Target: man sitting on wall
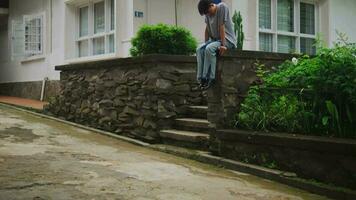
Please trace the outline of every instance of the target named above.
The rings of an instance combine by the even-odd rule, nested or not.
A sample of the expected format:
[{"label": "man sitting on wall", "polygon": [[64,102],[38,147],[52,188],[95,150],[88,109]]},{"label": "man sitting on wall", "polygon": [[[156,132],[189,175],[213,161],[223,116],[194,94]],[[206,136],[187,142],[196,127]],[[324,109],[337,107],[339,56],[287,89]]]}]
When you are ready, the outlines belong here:
[{"label": "man sitting on wall", "polygon": [[217,54],[222,55],[229,49],[235,48],[236,40],[235,34],[233,30],[233,26],[232,21],[230,17],[228,6],[224,3],[215,4],[213,0],[200,0],[198,6],[199,13],[202,15],[205,15],[205,21],[206,25],[205,32],[205,43],[198,47],[196,52],[197,56],[197,61],[198,65],[197,70],[197,79],[201,88],[205,90],[211,87],[215,83],[216,65],[216,58]]}]

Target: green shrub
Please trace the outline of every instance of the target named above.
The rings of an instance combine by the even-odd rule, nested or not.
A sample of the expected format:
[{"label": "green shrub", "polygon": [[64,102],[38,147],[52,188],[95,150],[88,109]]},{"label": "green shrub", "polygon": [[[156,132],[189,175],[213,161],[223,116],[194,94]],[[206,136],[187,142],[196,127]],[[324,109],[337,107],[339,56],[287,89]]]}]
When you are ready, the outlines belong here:
[{"label": "green shrub", "polygon": [[243,45],[245,36],[243,30],[243,26],[242,22],[243,20],[240,11],[237,13],[235,10],[234,13],[232,20],[234,24],[234,31],[237,38],[237,40],[236,45],[237,49],[241,50],[243,49]]},{"label": "green shrub", "polygon": [[135,37],[131,40],[132,47],[130,50],[131,56],[137,56],[149,54],[168,54],[187,55],[191,55],[195,53],[197,46],[197,42],[195,38],[191,35],[190,31],[189,31],[182,27],[170,26],[162,24],[156,25],[146,25],[142,26]]},{"label": "green shrub", "polygon": [[258,72],[263,75],[263,85],[256,87],[252,87],[247,97],[241,106],[241,110],[236,119],[238,127],[268,131],[282,131],[342,137],[356,137],[356,45],[347,43],[336,43],[334,48],[330,49],[322,47],[318,49],[318,54],[314,57],[302,56],[296,64],[288,60],[280,66],[278,70],[269,74]]},{"label": "green shrub", "polygon": [[[303,124],[302,120],[310,117],[311,114],[305,111],[306,107],[307,106],[305,102],[299,100],[297,96],[290,94],[285,94],[275,95],[275,93],[269,93],[269,91],[263,91],[258,87],[252,87],[250,90],[248,95],[244,102],[241,106],[241,112],[237,116],[237,126],[241,128],[245,128],[253,130],[275,131],[296,132],[300,131],[303,128],[301,124]],[[266,92],[269,94],[264,94]]]}]

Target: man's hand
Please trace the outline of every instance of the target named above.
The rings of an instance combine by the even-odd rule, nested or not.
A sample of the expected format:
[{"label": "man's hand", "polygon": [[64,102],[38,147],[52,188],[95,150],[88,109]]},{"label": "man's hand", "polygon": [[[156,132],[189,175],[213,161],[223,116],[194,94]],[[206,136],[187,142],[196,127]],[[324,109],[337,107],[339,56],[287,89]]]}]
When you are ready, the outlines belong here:
[{"label": "man's hand", "polygon": [[219,54],[221,56],[227,51],[227,47],[223,46],[220,46],[219,48],[218,46]]}]

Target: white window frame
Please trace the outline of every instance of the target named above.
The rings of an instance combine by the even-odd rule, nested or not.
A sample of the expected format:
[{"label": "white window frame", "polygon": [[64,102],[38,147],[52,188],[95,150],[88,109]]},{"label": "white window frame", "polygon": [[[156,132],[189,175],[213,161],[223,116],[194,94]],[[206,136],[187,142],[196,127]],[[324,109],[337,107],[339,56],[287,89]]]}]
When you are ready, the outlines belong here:
[{"label": "white window frame", "polygon": [[[114,28],[115,29],[111,30],[111,9],[110,11],[111,6],[114,6],[114,16],[116,16],[116,1],[114,0],[114,5],[111,5],[111,0],[92,0],[81,4],[76,7],[76,34],[75,38],[76,54],[76,58],[80,59],[83,58],[91,58],[100,57],[115,56],[117,52],[115,42],[116,44],[116,23],[115,21],[116,17],[114,17]],[[104,10],[105,24],[105,31],[100,33],[94,33],[94,4],[99,3],[104,1],[105,12]],[[88,7],[88,35],[80,37],[80,8],[84,7]],[[94,39],[104,37],[104,42],[105,50],[104,54],[94,55],[94,43],[93,45]],[[79,42],[87,40],[88,44],[88,55],[80,58],[79,51]],[[109,37],[112,35],[114,38],[114,51],[110,53]]]},{"label": "white window frame", "polygon": [[[44,55],[45,47],[45,27],[46,29],[45,22],[45,13],[38,13],[40,14],[29,15],[25,15],[23,16],[24,32],[24,56],[28,59],[33,58],[31,57],[36,57]],[[29,21],[33,20],[36,19],[40,19],[41,27],[41,34],[40,32],[41,38],[40,42],[41,46],[41,49],[38,51],[30,50],[26,50],[26,22]]]},{"label": "white window frame", "polygon": [[[295,47],[296,53],[301,53],[300,44],[300,38],[316,39],[318,30],[319,18],[319,5],[317,0],[294,0],[294,32],[278,31],[278,21],[277,4],[278,0],[271,0],[271,29],[263,29],[259,27],[259,0],[257,3],[257,26],[258,30],[256,37],[256,42],[257,50],[260,51],[259,34],[261,33],[272,34],[272,41],[273,39],[272,50],[274,52],[278,52],[278,35],[285,36],[290,36],[295,37]],[[303,3],[313,4],[315,10],[314,15],[315,23],[314,21],[315,31],[314,35],[310,34],[306,34],[300,33],[300,4]]]},{"label": "white window frame", "polygon": [[[45,12],[40,12],[42,13],[38,13],[30,15],[23,15],[21,19],[22,20],[12,20],[12,38],[11,36],[12,42],[12,49],[11,54],[12,60],[19,59],[21,63],[22,62],[30,61],[45,58],[46,48],[46,17]],[[38,51],[26,50],[26,22],[36,18],[40,18],[41,30],[40,34],[41,38],[40,43],[42,48]],[[14,25],[15,27],[16,25],[16,31],[15,29]]]}]

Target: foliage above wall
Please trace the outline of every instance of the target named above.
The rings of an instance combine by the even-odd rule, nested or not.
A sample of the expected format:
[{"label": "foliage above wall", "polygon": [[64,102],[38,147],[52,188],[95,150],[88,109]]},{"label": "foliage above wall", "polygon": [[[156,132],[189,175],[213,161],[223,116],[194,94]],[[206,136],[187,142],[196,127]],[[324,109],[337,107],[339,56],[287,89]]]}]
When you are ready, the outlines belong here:
[{"label": "foliage above wall", "polygon": [[243,44],[245,36],[243,30],[242,17],[240,11],[238,13],[235,11],[232,20],[233,18],[234,27],[234,31],[237,38],[237,44],[236,42],[237,49],[242,50],[243,48]]},{"label": "foliage above wall", "polygon": [[157,25],[145,25],[141,27],[136,36],[131,40],[132,46],[130,52],[132,56],[137,56],[151,54],[166,54],[187,55],[191,55],[195,53],[197,47],[197,43],[196,39],[192,36],[191,32],[184,28],[183,27],[171,26],[163,24],[159,24]]},{"label": "foliage above wall", "polygon": [[256,86],[251,88],[248,96],[242,105],[241,110],[237,117],[237,126],[242,128],[263,130],[268,131],[281,131],[332,136],[356,138],[356,45],[345,42],[335,43],[335,48],[330,49],[323,47],[318,47],[318,51],[317,56],[311,58],[307,56],[283,63],[276,72],[271,73],[261,70],[263,66],[259,66],[258,72],[264,82],[262,85]]}]

